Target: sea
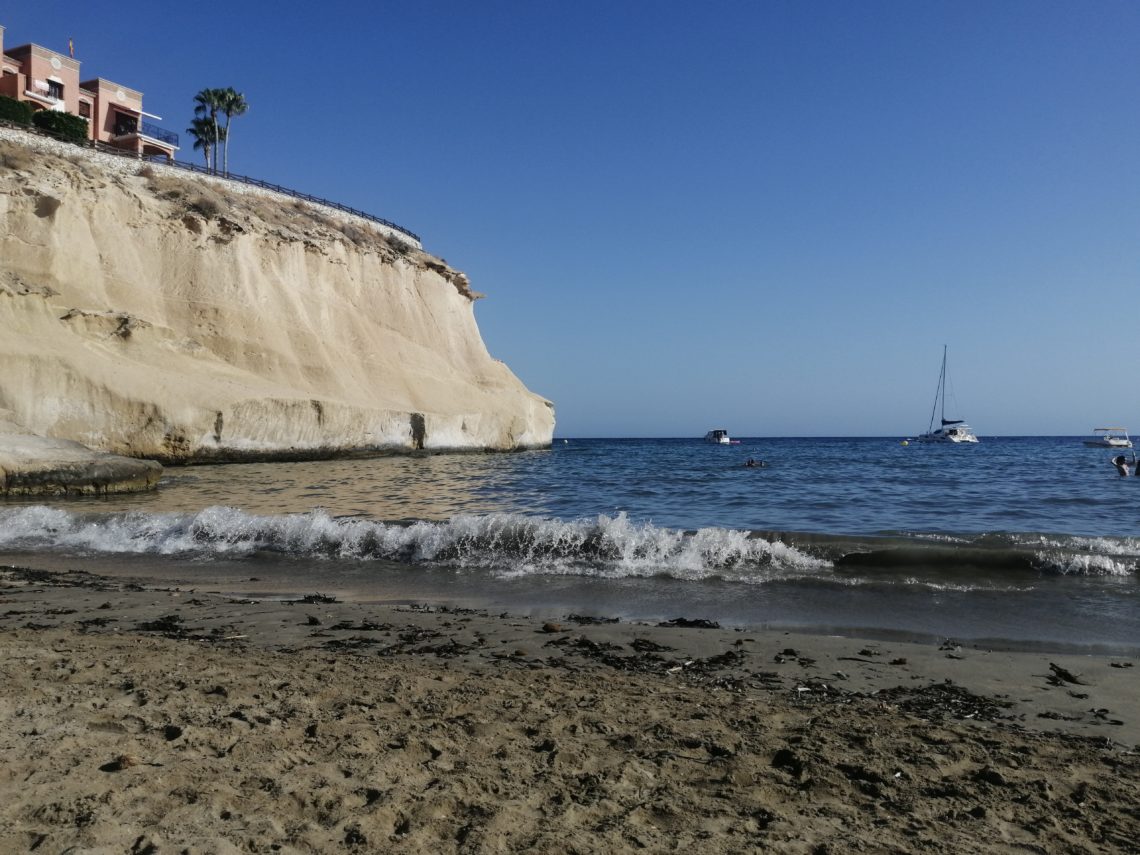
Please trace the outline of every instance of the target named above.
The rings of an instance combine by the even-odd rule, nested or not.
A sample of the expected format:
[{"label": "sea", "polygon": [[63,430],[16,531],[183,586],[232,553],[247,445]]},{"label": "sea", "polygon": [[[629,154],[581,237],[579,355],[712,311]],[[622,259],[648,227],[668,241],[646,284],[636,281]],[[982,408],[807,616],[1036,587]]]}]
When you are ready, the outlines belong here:
[{"label": "sea", "polygon": [[20,566],[80,570],[250,597],[291,597],[316,593],[367,602],[465,607],[538,617],[584,616],[649,621],[683,618],[742,628],[761,627],[888,639],[947,641],[1001,648],[1140,655],[1140,477],[1120,478],[1107,450],[1084,447],[1079,437],[982,437],[978,445],[924,445],[893,438],[745,438],[728,447],[693,439],[556,439],[551,449],[514,453],[429,454],[311,462],[169,467],[155,492],[125,496],[0,501],[0,562]]}]

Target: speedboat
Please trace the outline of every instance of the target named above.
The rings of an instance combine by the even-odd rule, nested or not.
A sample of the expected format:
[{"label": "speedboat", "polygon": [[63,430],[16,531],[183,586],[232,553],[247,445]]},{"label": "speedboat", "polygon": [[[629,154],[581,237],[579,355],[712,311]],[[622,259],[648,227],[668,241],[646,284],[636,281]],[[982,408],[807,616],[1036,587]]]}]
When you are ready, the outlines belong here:
[{"label": "speedboat", "polygon": [[1117,427],[1094,428],[1094,438],[1084,440],[1084,445],[1089,447],[1108,448],[1132,448],[1133,444],[1125,428]]},{"label": "speedboat", "polygon": [[[935,402],[927,432],[917,437],[917,442],[930,443],[979,443],[978,439],[971,428],[961,419],[945,419],[946,372],[947,350],[945,345],[940,375],[936,393]],[[939,407],[941,402],[940,417],[940,424],[938,428],[934,428],[934,413]]]},{"label": "speedboat", "polygon": [[715,444],[734,444],[726,430],[722,429],[715,429],[707,432],[704,439],[707,442]]}]

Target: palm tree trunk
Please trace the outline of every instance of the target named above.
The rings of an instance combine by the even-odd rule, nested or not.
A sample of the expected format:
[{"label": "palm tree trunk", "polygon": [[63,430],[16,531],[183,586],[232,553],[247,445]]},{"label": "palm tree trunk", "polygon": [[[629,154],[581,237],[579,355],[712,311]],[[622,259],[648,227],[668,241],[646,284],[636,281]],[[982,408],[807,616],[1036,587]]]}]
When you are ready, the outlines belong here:
[{"label": "palm tree trunk", "polygon": [[227,113],[226,119],[226,123],[223,129],[224,133],[223,142],[223,174],[228,176],[228,145],[229,135],[230,117]]}]

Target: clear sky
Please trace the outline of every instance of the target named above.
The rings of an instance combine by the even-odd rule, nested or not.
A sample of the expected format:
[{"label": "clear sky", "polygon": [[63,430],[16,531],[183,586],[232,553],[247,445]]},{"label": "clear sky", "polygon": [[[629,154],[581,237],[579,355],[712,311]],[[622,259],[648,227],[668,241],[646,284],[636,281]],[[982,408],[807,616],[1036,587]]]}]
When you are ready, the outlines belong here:
[{"label": "clear sky", "polygon": [[39,0],[0,10],[8,47],[32,41],[65,53],[70,36],[86,76],[102,76],[144,91],[144,107],[181,133],[191,120],[193,94],[204,87],[234,86],[252,106],[233,126],[230,169],[343,202],[405,225],[488,295],[475,310],[487,346],[533,390],[556,402],[559,436],[698,436],[716,426],[741,436],[912,435],[927,427],[944,343],[956,408],[980,434],[1083,434],[1108,423],[1140,427],[1140,5],[1134,2],[791,0],[784,2],[496,2],[235,2],[132,7]]}]

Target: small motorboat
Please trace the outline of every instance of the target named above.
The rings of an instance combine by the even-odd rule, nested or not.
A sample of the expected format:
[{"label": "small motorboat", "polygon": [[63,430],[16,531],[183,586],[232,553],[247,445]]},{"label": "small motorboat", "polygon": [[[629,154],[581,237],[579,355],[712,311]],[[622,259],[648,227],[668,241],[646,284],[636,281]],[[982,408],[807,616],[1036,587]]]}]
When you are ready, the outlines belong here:
[{"label": "small motorboat", "polygon": [[705,442],[716,444],[739,444],[739,440],[732,440],[726,430],[722,429],[714,429],[707,432],[704,438]]},{"label": "small motorboat", "polygon": [[1089,447],[1106,448],[1132,448],[1133,444],[1125,428],[1119,427],[1105,427],[1094,429],[1094,438],[1084,440],[1084,445]]}]

